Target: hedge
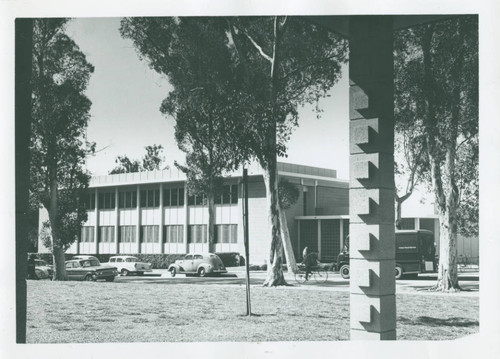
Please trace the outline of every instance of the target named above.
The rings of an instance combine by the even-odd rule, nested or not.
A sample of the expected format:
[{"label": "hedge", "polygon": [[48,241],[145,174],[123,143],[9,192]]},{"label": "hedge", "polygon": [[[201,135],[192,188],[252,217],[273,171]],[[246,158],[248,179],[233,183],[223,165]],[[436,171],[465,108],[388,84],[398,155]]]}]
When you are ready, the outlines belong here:
[{"label": "hedge", "polygon": [[[131,255],[137,257],[142,262],[151,263],[153,269],[167,269],[169,265],[175,262],[175,260],[183,258],[185,254],[119,254],[120,255]],[[215,253],[219,256],[226,267],[233,267],[237,265],[238,257],[239,255],[239,265],[244,265],[244,259],[238,252],[225,252],[221,253]],[[45,260],[48,264],[53,264],[53,258],[51,253],[29,253],[29,255],[33,254],[40,259]],[[101,263],[105,263],[109,262],[109,258],[118,254],[86,254],[87,255],[95,256]],[[74,254],[65,253],[65,261],[70,259],[77,254]]]}]

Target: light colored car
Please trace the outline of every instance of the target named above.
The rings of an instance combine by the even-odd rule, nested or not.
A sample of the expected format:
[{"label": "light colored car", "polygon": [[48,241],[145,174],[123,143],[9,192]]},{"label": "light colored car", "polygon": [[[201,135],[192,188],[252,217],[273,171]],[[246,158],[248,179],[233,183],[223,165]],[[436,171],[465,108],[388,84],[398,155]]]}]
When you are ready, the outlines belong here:
[{"label": "light colored car", "polygon": [[102,279],[107,281],[112,282],[118,274],[117,269],[106,265],[101,265],[97,259],[73,259],[65,262],[66,273],[69,280],[77,280],[94,281]]},{"label": "light colored car", "polygon": [[51,278],[53,274],[53,267],[46,262],[46,261],[39,259],[35,259],[35,273],[38,279],[44,279]]},{"label": "light colored car", "polygon": [[195,274],[202,277],[211,274],[218,275],[224,273],[228,273],[221,259],[216,254],[210,253],[195,253],[193,254],[187,254],[183,259],[174,261],[176,262],[167,267],[173,278],[177,273],[186,274]]},{"label": "light colored car", "polygon": [[125,276],[126,276],[132,273],[136,273],[138,275],[142,275],[146,272],[152,272],[152,266],[150,263],[140,262],[137,257],[131,256],[114,256],[109,258],[107,265],[117,268],[118,272]]}]

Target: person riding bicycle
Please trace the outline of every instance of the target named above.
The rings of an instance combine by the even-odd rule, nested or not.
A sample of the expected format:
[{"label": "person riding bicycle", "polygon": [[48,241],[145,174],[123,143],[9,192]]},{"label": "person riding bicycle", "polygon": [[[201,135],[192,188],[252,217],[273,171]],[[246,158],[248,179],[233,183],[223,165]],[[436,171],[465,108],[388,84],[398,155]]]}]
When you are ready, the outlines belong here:
[{"label": "person riding bicycle", "polygon": [[316,252],[310,251],[309,251],[308,247],[305,247],[303,253],[303,263],[305,266],[305,280],[307,281],[312,270],[312,267],[316,266],[318,262],[317,260],[318,256]]}]

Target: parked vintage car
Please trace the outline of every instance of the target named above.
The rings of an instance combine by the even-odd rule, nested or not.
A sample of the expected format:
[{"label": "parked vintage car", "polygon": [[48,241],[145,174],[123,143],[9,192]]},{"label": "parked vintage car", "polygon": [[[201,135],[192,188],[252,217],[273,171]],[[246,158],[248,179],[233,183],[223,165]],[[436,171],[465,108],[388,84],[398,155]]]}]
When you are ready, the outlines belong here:
[{"label": "parked vintage car", "polygon": [[107,265],[117,268],[118,272],[125,276],[135,272],[139,276],[144,274],[144,272],[152,272],[152,267],[151,263],[140,262],[137,257],[131,256],[114,256],[109,258]]},{"label": "parked vintage car", "polygon": [[51,278],[53,274],[53,267],[46,262],[46,261],[39,259],[35,259],[35,273],[38,279],[44,279]]},{"label": "parked vintage car", "polygon": [[69,280],[83,280],[88,281],[105,280],[109,282],[112,282],[118,274],[117,269],[106,265],[101,265],[97,259],[73,259],[65,262],[66,272]]},{"label": "parked vintage car", "polygon": [[174,261],[176,262],[167,267],[173,278],[177,273],[186,274],[195,274],[202,277],[209,274],[213,274],[217,275],[223,273],[228,273],[221,259],[216,254],[210,253],[206,253],[200,254],[197,253],[193,254],[187,254],[183,259]]}]

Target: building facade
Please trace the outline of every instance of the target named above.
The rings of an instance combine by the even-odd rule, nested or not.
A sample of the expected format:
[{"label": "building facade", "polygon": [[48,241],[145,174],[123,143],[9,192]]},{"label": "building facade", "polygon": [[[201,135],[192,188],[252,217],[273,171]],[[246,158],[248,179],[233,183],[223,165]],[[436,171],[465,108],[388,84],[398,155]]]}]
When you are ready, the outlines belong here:
[{"label": "building facade", "polygon": [[[88,217],[82,227],[80,237],[66,252],[76,254],[125,254],[154,253],[177,254],[208,251],[208,209],[205,198],[201,196],[191,196],[186,192],[186,175],[176,169],[158,171],[121,174],[92,177],[85,201]],[[305,245],[318,251],[322,259],[331,259],[337,255],[348,233],[348,210],[349,206],[348,181],[337,179],[335,170],[290,164],[278,163],[278,175],[299,188],[299,197],[295,204],[285,211],[292,243],[297,258]],[[215,242],[216,252],[235,252],[244,253],[242,206],[242,173],[232,173],[225,178],[224,188],[215,201]],[[253,165],[248,168],[249,182],[249,217],[250,259],[251,263],[265,263],[269,250],[267,201],[261,166]],[[40,228],[48,216],[46,211],[40,210]],[[50,252],[39,240],[39,252]]]},{"label": "building facade", "polygon": [[[88,217],[82,227],[80,236],[66,252],[72,254],[179,254],[208,251],[208,208],[203,197],[189,196],[186,190],[186,176],[176,168],[160,171],[120,174],[92,177],[85,201]],[[319,258],[324,261],[334,261],[348,240],[349,232],[349,194],[348,181],[336,178],[336,170],[284,163],[278,163],[279,177],[295,185],[299,191],[298,201],[285,212],[295,258],[301,261],[302,251],[305,246],[319,253]],[[244,253],[242,206],[242,174],[236,172],[226,176],[223,190],[215,199],[215,252],[233,252]],[[250,261],[254,264],[266,263],[269,254],[268,215],[265,186],[260,166],[255,165],[248,167],[249,195],[249,213]],[[437,216],[402,219],[402,229],[427,229],[433,232],[439,247],[439,222]],[[48,219],[47,211],[41,209],[39,222],[40,232],[44,221]],[[50,252],[39,239],[38,247],[40,253]],[[465,250],[461,254],[476,258],[469,251]]]}]

